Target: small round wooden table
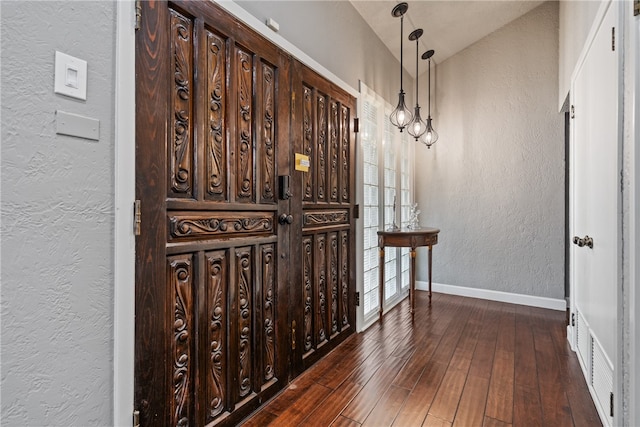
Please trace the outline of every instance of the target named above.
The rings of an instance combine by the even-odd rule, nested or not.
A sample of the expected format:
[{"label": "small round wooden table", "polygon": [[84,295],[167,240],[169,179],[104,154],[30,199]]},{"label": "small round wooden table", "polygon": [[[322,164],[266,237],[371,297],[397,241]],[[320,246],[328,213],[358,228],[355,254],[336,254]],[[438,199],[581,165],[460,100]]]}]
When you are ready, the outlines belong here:
[{"label": "small round wooden table", "polygon": [[384,301],[384,291],[385,285],[384,276],[385,256],[384,247],[407,247],[411,248],[410,255],[410,288],[409,292],[410,304],[410,311],[413,319],[415,308],[415,270],[416,248],[422,246],[428,246],[428,266],[429,298],[431,299],[432,293],[431,289],[432,285],[432,246],[437,244],[439,229],[427,227],[418,229],[403,229],[387,231],[378,231],[379,255],[379,278],[380,305],[379,312],[380,320],[382,322]]}]

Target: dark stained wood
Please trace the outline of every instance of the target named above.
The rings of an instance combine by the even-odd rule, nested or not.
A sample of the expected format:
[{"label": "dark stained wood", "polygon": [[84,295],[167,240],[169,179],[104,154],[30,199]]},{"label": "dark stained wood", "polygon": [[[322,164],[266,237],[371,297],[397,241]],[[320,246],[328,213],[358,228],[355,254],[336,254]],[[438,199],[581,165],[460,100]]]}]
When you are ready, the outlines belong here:
[{"label": "dark stained wood", "polygon": [[397,415],[399,410],[403,405],[409,393],[409,390],[395,386],[391,386],[383,396],[379,400],[363,424],[363,426],[368,426],[391,425]]},{"label": "dark stained wood", "polygon": [[486,407],[486,415],[493,419],[502,421],[511,425],[513,417],[513,396],[514,374],[515,340],[515,317],[514,306],[507,306],[505,305],[499,316],[498,325],[498,334],[496,340],[496,347],[488,397]]},{"label": "dark stained wood", "polygon": [[[142,1],[142,29],[136,33],[136,198],[142,201],[142,235],[136,239],[136,286],[135,407],[141,413],[141,425],[234,425],[282,389],[308,366],[319,360],[355,331],[355,246],[355,135],[352,124],[356,114],[356,99],[297,61],[211,1]],[[296,136],[306,130],[300,102],[304,84],[313,91],[311,143],[323,154],[314,158],[314,174],[322,183],[322,195],[316,193],[303,208],[302,173],[293,170]],[[287,389],[286,396],[315,395],[318,401],[300,401],[300,407],[288,405],[289,420],[302,419],[342,382],[341,373],[350,374],[361,361],[355,358],[326,380],[328,387],[314,381]],[[306,258],[301,255],[308,241],[310,250],[309,264],[310,294],[300,292]],[[278,176],[290,176],[291,190],[286,198],[280,190]],[[312,351],[305,353],[303,337],[309,328]],[[266,410],[258,424],[268,423],[275,414]],[[279,224],[278,217],[292,214],[292,224]],[[321,103],[324,113],[315,113]],[[370,353],[362,352],[362,362]],[[381,360],[389,354],[383,350]]]},{"label": "dark stained wood", "polygon": [[364,422],[367,417],[377,404],[389,387],[393,379],[404,365],[404,360],[391,357],[382,363],[371,378],[366,383],[360,392],[350,403],[345,409],[342,414],[358,422]]},{"label": "dark stained wood", "polygon": [[482,424],[484,416],[486,399],[488,391],[489,380],[485,378],[469,375],[465,384],[462,396],[458,407],[453,425],[461,427],[470,426],[478,426]]},{"label": "dark stained wood", "polygon": [[[362,333],[352,336],[312,367],[247,421],[246,425],[351,426],[369,425],[382,426],[471,426],[506,427],[518,425],[569,426],[579,427],[602,426],[585,383],[575,354],[567,351],[561,340],[566,340],[564,313],[547,310],[434,293],[431,306],[426,292],[417,292],[417,310],[412,324],[407,299],[387,313],[382,324],[377,323]],[[306,414],[299,414],[300,408],[310,408]],[[339,374],[332,373],[332,365]]]},{"label": "dark stained wood", "polygon": [[282,412],[276,421],[277,426],[296,426],[302,424],[309,414],[313,410],[323,403],[323,402],[333,390],[315,383],[306,389],[304,396],[288,407]]},{"label": "dark stained wood", "polygon": [[296,322],[295,340],[297,344],[291,358],[291,368],[293,377],[318,361],[355,331],[355,306],[353,302],[355,290],[355,221],[353,217],[355,202],[355,134],[351,125],[356,115],[356,102],[354,97],[293,59],[291,81],[291,130],[292,152],[309,156],[311,166],[308,172],[291,171],[291,212],[293,219],[292,230],[296,230],[299,241],[293,244],[291,264],[299,267],[292,274],[289,314],[290,320]]},{"label": "dark stained wood", "polygon": [[537,371],[540,384],[540,395],[543,412],[543,425],[566,426],[571,426],[573,423],[571,409],[567,398],[566,391],[561,388],[554,386],[562,381],[558,357],[556,353],[551,333],[553,326],[546,318],[542,317],[532,325],[535,349]]},{"label": "dark stained wood", "polygon": [[[167,390],[172,386],[165,359],[156,355],[167,353],[169,335],[157,332],[169,328],[169,317],[161,314],[167,312],[168,292],[154,292],[153,287],[137,285],[147,281],[153,283],[166,283],[165,246],[167,229],[161,226],[165,220],[164,214],[166,173],[163,149],[153,149],[144,145],[136,150],[136,171],[146,171],[136,174],[136,198],[145,202],[140,206],[144,229],[136,239],[136,268],[135,315],[137,320],[144,317],[144,321],[135,321],[135,371],[134,396],[136,409],[140,411],[141,421],[151,424],[164,424],[169,419],[170,409],[165,394],[152,392],[154,390]],[[168,110],[168,97],[161,89],[169,77],[168,54],[162,50],[168,42],[168,31],[156,31],[157,28],[166,28],[168,24],[168,11],[164,4],[150,2],[146,5],[149,10],[142,21],[146,28],[144,37],[138,35],[136,39],[136,51],[145,53],[136,55],[136,70],[143,70],[144,78],[136,79],[136,141],[161,139],[162,143],[166,130],[166,116],[156,114],[156,110],[164,111]]]},{"label": "dark stained wood", "polygon": [[448,421],[444,420],[433,415],[429,415],[425,420],[425,421],[422,425],[425,427],[450,427],[452,424]]},{"label": "dark stained wood", "polygon": [[357,427],[361,425],[361,424],[347,418],[343,416],[340,416],[335,422],[330,425],[333,427]]},{"label": "dark stained wood", "polygon": [[509,427],[513,425],[509,423],[508,423],[485,416],[483,422],[482,426],[485,427]]},{"label": "dark stained wood", "polygon": [[425,367],[418,379],[415,388],[413,388],[404,405],[399,412],[393,424],[395,426],[420,425],[427,416],[429,409],[446,371],[446,365],[438,363],[428,363]]},{"label": "dark stained wood", "polygon": [[466,373],[457,369],[448,369],[444,377],[432,404],[429,410],[429,414],[451,422],[454,420],[458,404],[461,398],[466,379]]},{"label": "dark stained wood", "polygon": [[410,248],[410,270],[409,289],[410,311],[413,317],[415,310],[415,292],[416,270],[416,251],[417,247],[424,246],[428,247],[428,271],[429,277],[428,286],[428,294],[431,299],[432,295],[432,248],[438,241],[439,228],[406,229],[389,231],[386,230],[377,232],[378,237],[379,255],[379,298],[380,302],[379,311],[379,320],[382,321],[384,312],[385,293],[385,247],[405,247]]},{"label": "dark stained wood", "polygon": [[530,320],[530,311],[528,307],[520,306],[516,310],[515,349],[515,365],[514,369],[515,373],[514,386],[514,403],[513,426],[541,426],[543,425],[537,369],[533,336]]},{"label": "dark stained wood", "polygon": [[338,386],[333,393],[314,410],[308,414],[307,421],[309,424],[322,425],[329,425],[338,418],[344,409],[362,389],[362,385],[346,380]]}]

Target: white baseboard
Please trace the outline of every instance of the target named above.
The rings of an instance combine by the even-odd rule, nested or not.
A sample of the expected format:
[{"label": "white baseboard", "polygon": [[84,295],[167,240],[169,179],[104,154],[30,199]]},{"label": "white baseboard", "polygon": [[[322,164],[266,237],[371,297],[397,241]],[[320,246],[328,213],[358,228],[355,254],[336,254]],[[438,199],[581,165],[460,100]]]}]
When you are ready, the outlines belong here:
[{"label": "white baseboard", "polygon": [[[557,299],[504,292],[500,291],[463,287],[436,283],[432,283],[432,291],[446,294],[462,296],[516,304],[562,311],[566,311],[566,303],[565,299]],[[428,282],[420,281],[416,281],[416,289],[421,290],[428,290]]]}]

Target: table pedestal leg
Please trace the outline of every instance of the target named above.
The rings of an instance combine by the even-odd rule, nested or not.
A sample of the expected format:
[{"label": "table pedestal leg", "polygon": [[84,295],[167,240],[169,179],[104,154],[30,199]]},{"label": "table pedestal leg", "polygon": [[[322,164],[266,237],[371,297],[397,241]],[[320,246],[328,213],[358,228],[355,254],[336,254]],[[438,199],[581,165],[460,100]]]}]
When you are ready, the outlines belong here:
[{"label": "table pedestal leg", "polygon": [[385,256],[384,249],[380,247],[379,252],[379,319],[381,323],[383,316],[384,290],[384,278]]},{"label": "table pedestal leg", "polygon": [[432,293],[432,245],[429,245],[428,252],[428,273],[429,287],[429,291],[428,296],[429,294],[429,298],[431,301]]},{"label": "table pedestal leg", "polygon": [[416,276],[415,272],[416,264],[416,252],[415,248],[412,248],[410,254],[410,312],[413,320],[415,309],[415,280]]}]

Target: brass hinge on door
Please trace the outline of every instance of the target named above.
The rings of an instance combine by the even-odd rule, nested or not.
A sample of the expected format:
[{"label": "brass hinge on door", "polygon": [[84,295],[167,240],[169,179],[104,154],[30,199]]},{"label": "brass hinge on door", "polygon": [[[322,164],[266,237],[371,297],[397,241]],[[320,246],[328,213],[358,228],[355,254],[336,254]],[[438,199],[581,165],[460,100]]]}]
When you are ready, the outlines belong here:
[{"label": "brass hinge on door", "polygon": [[141,28],[141,12],[142,8],[141,4],[141,0],[137,0],[135,3],[135,30],[140,30]]},{"label": "brass hinge on door", "polygon": [[140,427],[140,414],[138,410],[135,410],[133,413],[133,427]]},{"label": "brass hinge on door", "polygon": [[296,349],[296,339],[295,341],[296,333],[296,324],[295,320],[293,320],[291,326],[291,349],[294,350]]},{"label": "brass hinge on door", "polygon": [[354,133],[359,133],[359,118],[354,118]]},{"label": "brass hinge on door", "polygon": [[134,204],[134,235],[138,237],[141,233],[141,204],[140,200],[136,200]]}]

